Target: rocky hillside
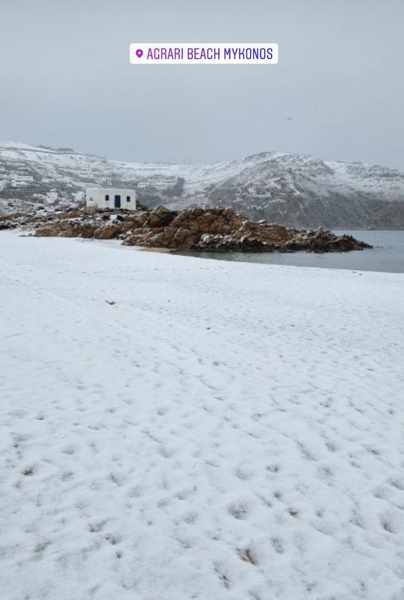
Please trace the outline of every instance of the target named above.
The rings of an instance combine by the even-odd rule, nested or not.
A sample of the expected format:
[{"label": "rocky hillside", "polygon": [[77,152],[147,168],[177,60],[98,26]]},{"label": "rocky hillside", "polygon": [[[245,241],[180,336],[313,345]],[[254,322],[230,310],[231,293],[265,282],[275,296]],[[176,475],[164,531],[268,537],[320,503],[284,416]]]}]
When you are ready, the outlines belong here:
[{"label": "rocky hillside", "polygon": [[247,157],[242,160],[200,165],[157,163],[132,163],[107,160],[101,157],[77,153],[69,148],[34,147],[22,144],[7,143],[0,145],[0,211],[4,212],[26,207],[31,203],[71,205],[83,201],[83,191],[88,186],[101,185],[132,186],[137,189],[140,201],[146,206],[154,207],[162,204],[172,209],[181,209],[194,206],[213,207],[231,207],[253,219],[263,219],[296,227],[386,228],[404,228],[404,172],[379,166],[356,163],[322,161],[304,155],[267,152]]},{"label": "rocky hillside", "polygon": [[190,250],[209,251],[272,252],[276,251],[289,252],[303,251],[320,253],[329,252],[344,252],[369,248],[367,244],[347,235],[338,236],[334,233],[321,228],[314,230],[300,230],[262,221],[253,222],[229,208],[192,208],[176,211],[160,207],[151,210],[121,211],[76,209],[67,211],[57,210],[50,211],[42,210],[31,213],[21,213],[0,217],[0,230],[18,228],[33,232],[36,236],[55,237],[71,237],[120,240],[126,245],[182,251]]}]

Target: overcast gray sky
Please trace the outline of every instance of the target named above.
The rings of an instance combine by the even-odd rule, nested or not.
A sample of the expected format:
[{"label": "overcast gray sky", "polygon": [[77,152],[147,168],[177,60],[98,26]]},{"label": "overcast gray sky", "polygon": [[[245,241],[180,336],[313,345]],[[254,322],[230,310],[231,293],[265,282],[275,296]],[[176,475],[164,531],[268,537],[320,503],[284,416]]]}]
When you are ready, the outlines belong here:
[{"label": "overcast gray sky", "polygon": [[[230,159],[266,150],[303,152],[327,159],[364,160],[404,168],[404,76],[404,4],[403,0],[197,0],[0,0],[0,139],[57,145],[69,145],[79,150],[125,160],[211,161]],[[188,66],[133,66],[128,63],[128,44],[134,41],[273,41],[280,44],[280,63],[276,66]]]}]

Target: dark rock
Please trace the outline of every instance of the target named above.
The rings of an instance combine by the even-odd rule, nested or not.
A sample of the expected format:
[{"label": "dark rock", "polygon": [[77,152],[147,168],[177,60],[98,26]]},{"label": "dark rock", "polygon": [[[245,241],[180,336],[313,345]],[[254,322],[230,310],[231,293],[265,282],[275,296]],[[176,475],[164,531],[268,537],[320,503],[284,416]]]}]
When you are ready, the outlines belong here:
[{"label": "dark rock", "polygon": [[371,247],[347,235],[339,236],[328,230],[321,228],[314,230],[301,230],[267,222],[262,220],[258,222],[249,221],[244,217],[229,208],[191,208],[180,211],[171,211],[161,206],[149,211],[96,211],[76,210],[65,212],[58,210],[41,214],[14,214],[0,219],[0,229],[19,227],[31,230],[38,236],[57,236],[108,239],[121,239],[125,245],[161,248],[165,248],[175,251],[185,250],[263,252],[277,251],[288,252],[302,251],[317,252],[343,252]]},{"label": "dark rock", "polygon": [[122,228],[120,224],[113,224],[109,223],[96,229],[94,233],[94,238],[99,239],[106,239],[104,240],[113,239],[117,239],[122,233]]},{"label": "dark rock", "polygon": [[164,227],[170,224],[174,220],[177,215],[177,211],[171,211],[161,206],[150,211],[144,224],[149,227]]}]

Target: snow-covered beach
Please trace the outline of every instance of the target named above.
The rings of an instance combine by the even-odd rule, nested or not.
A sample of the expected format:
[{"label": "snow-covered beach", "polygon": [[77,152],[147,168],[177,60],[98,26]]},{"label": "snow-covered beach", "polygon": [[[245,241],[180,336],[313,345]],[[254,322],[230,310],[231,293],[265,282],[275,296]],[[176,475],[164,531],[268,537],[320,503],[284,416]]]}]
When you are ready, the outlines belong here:
[{"label": "snow-covered beach", "polygon": [[2,424],[0,482],[0,589],[3,600],[191,600],[404,599],[404,436],[403,421],[404,373],[404,275],[286,267],[217,261],[138,251],[101,243],[64,239],[19,237],[15,232],[0,232],[1,301],[0,406]]}]

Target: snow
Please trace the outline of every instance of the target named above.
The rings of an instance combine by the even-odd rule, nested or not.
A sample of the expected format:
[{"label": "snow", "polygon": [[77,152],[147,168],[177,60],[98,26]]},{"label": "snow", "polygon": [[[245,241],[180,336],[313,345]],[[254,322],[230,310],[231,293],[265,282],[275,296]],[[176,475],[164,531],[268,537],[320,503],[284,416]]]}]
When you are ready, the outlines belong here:
[{"label": "snow", "polygon": [[314,195],[322,200],[338,195],[348,196],[353,202],[363,195],[369,194],[378,200],[401,201],[404,196],[404,174],[395,169],[374,165],[336,161],[323,161],[307,155],[272,151],[248,156],[244,159],[203,164],[150,162],[126,162],[106,159],[98,156],[79,153],[67,148],[38,147],[14,142],[0,143],[0,180],[7,184],[16,180],[19,174],[30,176],[54,187],[60,186],[60,196],[67,195],[66,184],[83,190],[90,185],[106,185],[111,179],[120,181],[120,186],[137,184],[139,189],[152,187],[164,195],[169,187],[175,184],[180,177],[184,180],[183,195],[179,198],[165,197],[164,205],[168,202],[175,207],[206,203],[213,188],[230,187],[232,197],[246,203],[245,191],[238,189],[244,187],[254,194],[248,201],[255,203],[258,197],[262,200],[281,193],[293,198],[312,200]]},{"label": "snow", "polygon": [[404,597],[404,444],[403,431],[404,275],[286,267],[198,259],[127,249],[111,244],[64,239],[30,238],[3,231],[0,236],[1,299],[0,383],[2,435],[0,439],[0,596],[7,600],[158,600],[381,599],[397,600]]}]

